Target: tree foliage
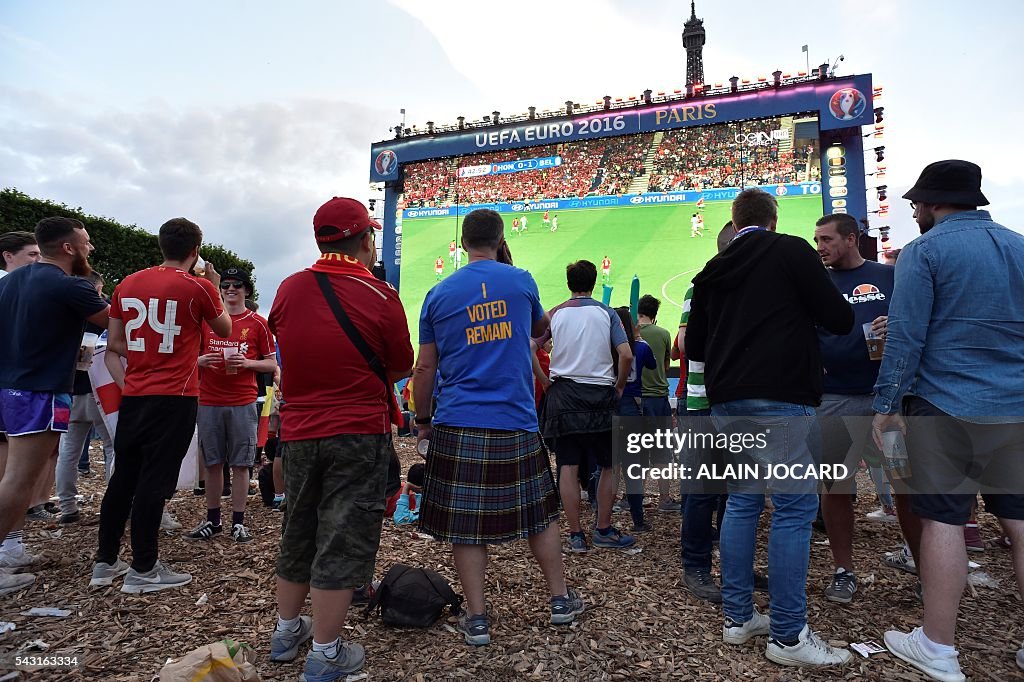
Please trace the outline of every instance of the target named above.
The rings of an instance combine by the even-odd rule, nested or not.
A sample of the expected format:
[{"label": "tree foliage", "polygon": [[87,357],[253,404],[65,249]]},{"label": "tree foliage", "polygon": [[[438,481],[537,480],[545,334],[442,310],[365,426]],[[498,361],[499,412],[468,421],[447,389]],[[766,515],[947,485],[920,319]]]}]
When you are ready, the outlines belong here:
[{"label": "tree foliage", "polygon": [[[125,226],[111,219],[87,214],[80,208],[71,208],[65,205],[33,198],[13,188],[5,188],[0,193],[0,233],[20,230],[33,232],[37,222],[45,217],[62,216],[77,219],[84,224],[96,249],[90,261],[95,269],[105,276],[105,293],[112,293],[114,286],[129,274],[162,263],[162,258],[156,235],[135,225]],[[243,268],[253,273],[253,263],[218,245],[204,243],[201,252],[204,259],[212,262],[219,271],[233,266]]]}]

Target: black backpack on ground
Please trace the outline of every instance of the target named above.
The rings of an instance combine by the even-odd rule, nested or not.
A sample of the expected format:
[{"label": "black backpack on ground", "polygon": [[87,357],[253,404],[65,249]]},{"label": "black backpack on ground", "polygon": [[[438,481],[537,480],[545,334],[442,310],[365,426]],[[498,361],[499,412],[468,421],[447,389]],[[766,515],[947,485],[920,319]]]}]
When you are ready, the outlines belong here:
[{"label": "black backpack on ground", "polygon": [[402,564],[395,564],[390,568],[364,611],[366,617],[375,610],[379,611],[385,624],[401,627],[429,627],[435,623],[447,606],[452,615],[458,614],[463,598],[455,593],[447,580],[434,571]]}]

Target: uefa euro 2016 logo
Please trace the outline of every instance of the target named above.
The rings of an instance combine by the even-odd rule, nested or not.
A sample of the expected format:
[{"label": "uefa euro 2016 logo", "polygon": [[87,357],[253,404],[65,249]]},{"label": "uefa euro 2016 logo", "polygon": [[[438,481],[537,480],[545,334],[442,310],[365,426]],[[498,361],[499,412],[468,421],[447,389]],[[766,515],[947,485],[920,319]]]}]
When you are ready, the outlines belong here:
[{"label": "uefa euro 2016 logo", "polygon": [[829,106],[831,114],[837,119],[845,121],[850,120],[854,120],[863,114],[866,106],[866,98],[860,91],[854,88],[844,88],[835,92],[830,100]]},{"label": "uefa euro 2016 logo", "polygon": [[384,150],[379,153],[375,160],[375,170],[381,175],[386,176],[393,173],[397,166],[397,155],[392,150]]}]

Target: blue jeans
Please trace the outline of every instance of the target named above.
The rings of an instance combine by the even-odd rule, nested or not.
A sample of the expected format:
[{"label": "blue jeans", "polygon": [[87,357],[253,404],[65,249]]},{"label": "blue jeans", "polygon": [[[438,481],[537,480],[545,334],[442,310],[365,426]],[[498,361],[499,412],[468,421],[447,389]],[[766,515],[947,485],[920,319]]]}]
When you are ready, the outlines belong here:
[{"label": "blue jeans", "polygon": [[672,417],[671,405],[667,396],[653,397],[646,396],[642,398],[642,412],[644,417]]},{"label": "blue jeans", "polygon": [[[696,493],[688,489],[683,480],[680,492],[684,507],[681,528],[681,559],[684,571],[703,570],[710,570],[714,537],[713,520],[714,514],[719,505],[722,494]],[[681,415],[689,419],[710,416],[711,410],[687,410]],[[700,456],[695,456],[693,464],[701,460]],[[681,421],[681,427],[691,425]]]},{"label": "blue jeans", "polygon": [[724,496],[719,494],[691,494],[686,494],[681,529],[681,550],[683,567],[686,572],[700,569],[710,571],[714,536],[714,515]]},{"label": "blue jeans", "polygon": [[[808,494],[772,493],[773,512],[768,546],[769,590],[771,601],[771,637],[782,640],[795,640],[806,624],[806,593],[811,525],[819,502],[813,491]],[[762,463],[811,465],[813,459],[807,442],[815,410],[807,406],[768,400],[739,400],[713,405],[711,409],[718,430],[725,433],[771,429],[766,447],[756,453]],[[753,616],[753,564],[759,519],[764,507],[764,492],[734,492],[731,486],[720,540],[723,610],[727,618],[738,623],[747,622]],[[752,416],[757,419],[730,422],[720,417]]]}]

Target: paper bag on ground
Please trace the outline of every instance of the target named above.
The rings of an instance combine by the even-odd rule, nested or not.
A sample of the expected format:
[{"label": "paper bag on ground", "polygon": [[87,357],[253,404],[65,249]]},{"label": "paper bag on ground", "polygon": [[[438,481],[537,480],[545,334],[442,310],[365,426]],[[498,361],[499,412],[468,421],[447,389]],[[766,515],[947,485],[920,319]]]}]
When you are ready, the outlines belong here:
[{"label": "paper bag on ground", "polygon": [[256,653],[247,645],[230,640],[225,640],[197,648],[178,660],[167,663],[161,670],[159,676],[159,682],[259,682],[260,678],[255,665]]}]

